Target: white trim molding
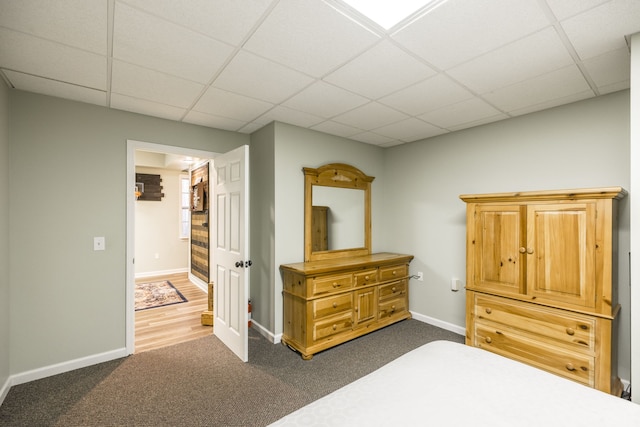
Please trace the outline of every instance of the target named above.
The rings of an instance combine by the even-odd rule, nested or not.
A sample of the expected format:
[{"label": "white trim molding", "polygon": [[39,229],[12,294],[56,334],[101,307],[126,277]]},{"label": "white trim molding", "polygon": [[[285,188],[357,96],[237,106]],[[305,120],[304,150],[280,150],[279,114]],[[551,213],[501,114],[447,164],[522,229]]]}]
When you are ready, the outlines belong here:
[{"label": "white trim molding", "polygon": [[97,364],[121,358],[126,357],[127,353],[125,348],[122,348],[110,351],[93,355],[39,368],[21,373],[15,374],[10,377],[10,385],[13,386],[37,380]]},{"label": "white trim molding", "polygon": [[420,321],[424,323],[430,324],[457,334],[464,336],[466,335],[466,330],[464,326],[460,326],[453,324],[434,318],[411,311],[412,317],[414,319]]}]

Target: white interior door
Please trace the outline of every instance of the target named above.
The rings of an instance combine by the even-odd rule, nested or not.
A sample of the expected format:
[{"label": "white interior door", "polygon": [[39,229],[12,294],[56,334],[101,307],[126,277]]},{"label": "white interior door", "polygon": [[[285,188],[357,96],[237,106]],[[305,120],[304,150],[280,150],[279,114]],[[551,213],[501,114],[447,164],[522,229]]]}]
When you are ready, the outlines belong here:
[{"label": "white interior door", "polygon": [[249,195],[248,146],[243,146],[214,159],[213,206],[215,214],[215,226],[214,241],[209,243],[212,248],[210,264],[210,274],[214,281],[214,334],[222,341],[243,361],[248,361],[248,293],[249,284],[248,229]]}]

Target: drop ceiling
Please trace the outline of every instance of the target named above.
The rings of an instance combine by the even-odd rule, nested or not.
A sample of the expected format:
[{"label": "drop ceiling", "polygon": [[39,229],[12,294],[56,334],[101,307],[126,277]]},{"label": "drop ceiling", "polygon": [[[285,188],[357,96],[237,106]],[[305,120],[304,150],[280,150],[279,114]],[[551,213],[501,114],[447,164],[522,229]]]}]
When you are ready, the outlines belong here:
[{"label": "drop ceiling", "polygon": [[629,50],[624,37],[640,31],[640,0],[439,0],[386,31],[337,0],[2,0],[0,7],[0,72],[5,82],[12,88],[173,120],[249,134],[275,120],[383,147],[401,144],[533,112],[629,88]]}]

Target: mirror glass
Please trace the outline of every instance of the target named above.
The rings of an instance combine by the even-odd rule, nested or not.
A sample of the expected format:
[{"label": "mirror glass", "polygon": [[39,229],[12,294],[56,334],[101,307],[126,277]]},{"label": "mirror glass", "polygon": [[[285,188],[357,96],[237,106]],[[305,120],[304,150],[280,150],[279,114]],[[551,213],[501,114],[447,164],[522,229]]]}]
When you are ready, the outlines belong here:
[{"label": "mirror glass", "polygon": [[371,184],[374,179],[353,166],[341,163],[331,163],[316,168],[302,168],[305,175],[305,193],[304,220],[305,228],[304,247],[305,261],[316,261],[370,255],[371,251]]},{"label": "mirror glass", "polygon": [[313,251],[324,250],[335,250],[353,248],[360,248],[365,246],[364,228],[365,208],[365,192],[360,189],[355,189],[321,186],[313,186],[312,202],[315,214],[321,216],[317,220],[319,225],[324,220],[326,225],[326,229],[323,234],[323,241],[326,235],[326,242],[320,243],[314,243]]}]

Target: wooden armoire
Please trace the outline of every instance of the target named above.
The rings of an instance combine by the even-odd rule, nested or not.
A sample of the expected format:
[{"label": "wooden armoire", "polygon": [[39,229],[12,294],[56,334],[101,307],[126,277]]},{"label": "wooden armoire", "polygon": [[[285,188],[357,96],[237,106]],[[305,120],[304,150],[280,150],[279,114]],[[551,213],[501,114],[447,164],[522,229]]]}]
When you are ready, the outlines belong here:
[{"label": "wooden armoire", "polygon": [[467,205],[466,343],[526,363],[597,389],[617,395],[621,394],[621,383],[617,376],[617,319],[620,307],[617,300],[617,203],[628,193],[620,187],[467,195],[459,196]]}]

